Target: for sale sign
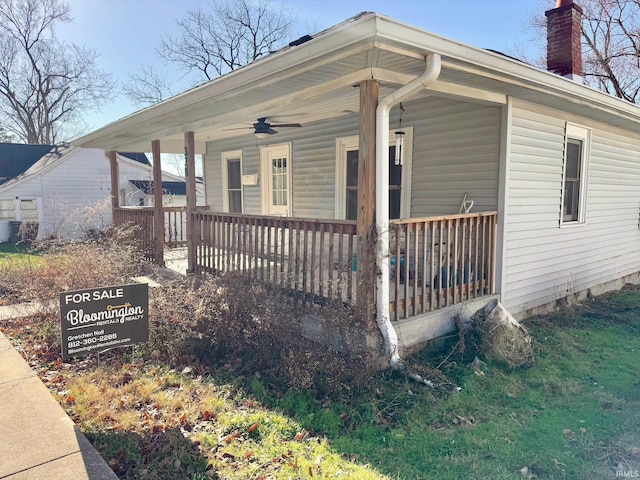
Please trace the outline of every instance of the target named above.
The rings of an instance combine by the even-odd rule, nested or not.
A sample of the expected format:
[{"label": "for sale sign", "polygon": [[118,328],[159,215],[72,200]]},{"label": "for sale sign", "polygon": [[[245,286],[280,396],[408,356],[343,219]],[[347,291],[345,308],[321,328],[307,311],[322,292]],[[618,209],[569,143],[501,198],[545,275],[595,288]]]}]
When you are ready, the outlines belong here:
[{"label": "for sale sign", "polygon": [[110,348],[127,346],[148,341],[148,284],[132,284],[60,293],[60,306],[62,341],[62,359],[65,361],[72,357],[83,356],[93,352],[99,352]]}]

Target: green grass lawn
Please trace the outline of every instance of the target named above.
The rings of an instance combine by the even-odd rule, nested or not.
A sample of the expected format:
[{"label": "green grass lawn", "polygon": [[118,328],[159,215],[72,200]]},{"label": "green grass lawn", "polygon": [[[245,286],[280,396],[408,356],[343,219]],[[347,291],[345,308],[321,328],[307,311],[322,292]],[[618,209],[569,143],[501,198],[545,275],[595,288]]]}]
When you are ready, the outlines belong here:
[{"label": "green grass lawn", "polygon": [[27,268],[40,266],[44,262],[38,251],[27,245],[21,244],[0,243],[0,269],[5,271],[14,269],[15,268]]},{"label": "green grass lawn", "polygon": [[7,261],[12,261],[25,258],[34,256],[34,252],[31,247],[26,245],[22,244],[0,243],[0,262]]},{"label": "green grass lawn", "polygon": [[377,479],[614,479],[640,471],[640,287],[627,289],[584,302],[576,308],[524,322],[534,338],[536,361],[534,367],[512,370],[491,361],[475,371],[458,352],[424,350],[409,361],[440,369],[439,389],[423,386],[389,371],[373,377],[370,392],[337,392],[330,398],[319,399],[304,391],[273,391],[259,374],[243,377],[231,372],[209,372],[201,376],[179,374],[165,366],[154,366],[153,362],[122,366],[116,354],[115,367],[80,364],[76,370],[56,362],[56,348],[42,349],[43,343],[57,344],[57,320],[27,319],[0,324],[11,338],[18,340],[31,359],[39,355],[43,378],[75,421],[123,478],[254,479],[322,478]]},{"label": "green grass lawn", "polygon": [[[640,471],[640,291],[633,290],[614,293],[586,303],[582,306],[559,314],[531,319],[526,324],[535,339],[536,365],[531,368],[512,371],[495,364],[486,365],[481,373],[457,363],[449,363],[442,371],[463,390],[440,400],[426,388],[399,380],[388,382],[382,395],[351,410],[336,406],[359,420],[353,428],[339,428],[326,411],[311,407],[299,399],[283,406],[294,413],[305,427],[326,430],[333,447],[371,465],[375,469],[390,476],[405,479],[476,479],[541,478],[601,479],[616,478],[616,468],[629,472]],[[422,353],[421,362],[438,362],[439,358]],[[327,422],[317,421],[320,413]]]}]

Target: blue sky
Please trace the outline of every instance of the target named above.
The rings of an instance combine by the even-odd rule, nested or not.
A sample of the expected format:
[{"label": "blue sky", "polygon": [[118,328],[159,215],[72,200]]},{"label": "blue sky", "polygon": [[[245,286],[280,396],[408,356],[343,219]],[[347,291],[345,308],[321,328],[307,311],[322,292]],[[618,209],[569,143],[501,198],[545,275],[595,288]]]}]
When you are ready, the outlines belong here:
[{"label": "blue sky", "polygon": [[[527,45],[531,33],[523,28],[532,14],[547,9],[552,0],[436,0],[287,0],[287,4],[293,14],[298,17],[297,33],[306,33],[307,24],[325,28],[340,22],[362,11],[373,11],[387,15],[395,19],[470,45],[509,52],[516,45]],[[175,32],[175,21],[197,5],[206,4],[206,0],[68,0],[72,8],[73,23],[65,25],[58,33],[60,37],[95,49],[99,53],[98,64],[105,70],[112,73],[117,81],[125,81],[130,73],[138,70],[141,66],[152,64],[162,69],[170,68],[157,59],[155,51],[161,36]],[[119,95],[115,102],[103,108],[102,112],[87,116],[90,131],[138,110],[124,95]]]}]

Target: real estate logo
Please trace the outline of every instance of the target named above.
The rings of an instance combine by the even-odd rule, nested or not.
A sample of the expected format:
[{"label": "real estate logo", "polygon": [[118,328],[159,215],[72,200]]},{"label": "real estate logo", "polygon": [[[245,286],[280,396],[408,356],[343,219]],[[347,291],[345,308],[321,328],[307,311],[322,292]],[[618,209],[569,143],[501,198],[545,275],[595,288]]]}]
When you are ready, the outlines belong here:
[{"label": "real estate logo", "polygon": [[64,362],[72,357],[78,357],[112,348],[128,346],[148,341],[148,284],[131,284],[133,285],[114,286],[60,293],[60,313],[62,337],[62,358]]},{"label": "real estate logo", "polygon": [[640,472],[635,470],[616,470],[616,478],[639,478],[640,476]]}]

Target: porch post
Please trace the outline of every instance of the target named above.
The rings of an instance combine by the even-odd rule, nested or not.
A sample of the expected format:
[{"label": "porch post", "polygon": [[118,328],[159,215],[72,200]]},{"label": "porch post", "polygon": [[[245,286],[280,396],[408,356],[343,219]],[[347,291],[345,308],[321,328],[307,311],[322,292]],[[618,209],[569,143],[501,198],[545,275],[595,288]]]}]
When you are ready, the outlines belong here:
[{"label": "porch post", "polygon": [[187,273],[193,273],[196,264],[195,253],[195,234],[192,216],[195,210],[196,204],[195,160],[195,144],[193,131],[189,131],[184,133],[185,151],[186,201],[186,214],[187,244],[188,262]]},{"label": "porch post", "polygon": [[376,134],[376,109],[378,104],[379,86],[378,82],[371,80],[365,80],[360,83],[360,116],[359,120],[360,128],[359,137],[357,234],[358,238],[357,253],[358,284],[356,294],[356,299],[359,310],[366,320],[373,320],[375,316],[376,256],[375,190]]},{"label": "porch post", "polygon": [[153,182],[154,204],[154,239],[153,254],[155,263],[164,267],[163,248],[164,250],[164,220],[162,186],[162,177],[160,151],[160,140],[152,140],[153,171]]},{"label": "porch post", "polygon": [[119,167],[116,156],[118,152],[114,151],[108,151],[107,153],[109,160],[110,164],[111,186],[112,213],[113,218],[113,209],[118,208],[119,206]]}]

